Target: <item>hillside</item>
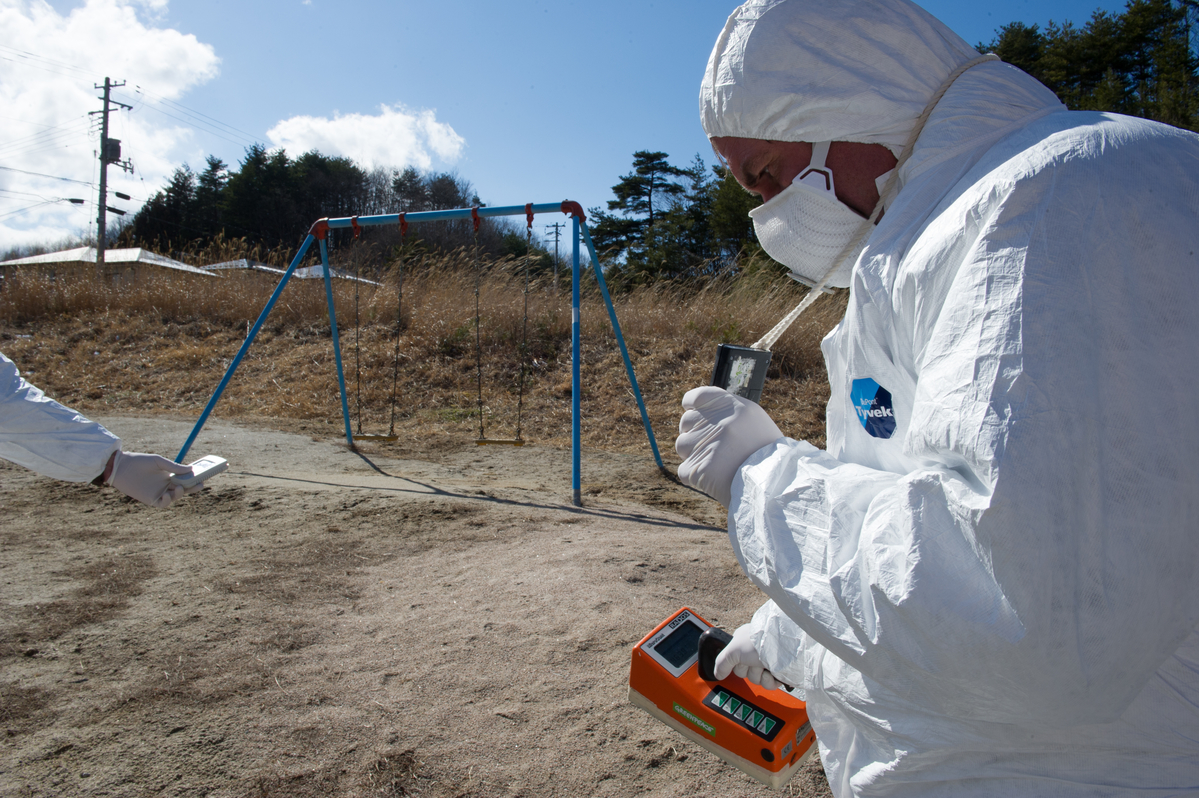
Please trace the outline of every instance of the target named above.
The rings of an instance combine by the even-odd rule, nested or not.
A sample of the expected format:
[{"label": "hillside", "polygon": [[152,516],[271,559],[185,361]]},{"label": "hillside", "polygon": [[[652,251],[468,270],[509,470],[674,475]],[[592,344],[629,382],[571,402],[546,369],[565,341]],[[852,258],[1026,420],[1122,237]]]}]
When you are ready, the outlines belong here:
[{"label": "hillside", "polygon": [[[479,434],[479,383],[486,437],[514,438],[519,401],[522,438],[541,445],[567,448],[570,437],[570,295],[534,283],[529,291],[527,324],[518,262],[493,263],[480,280],[480,355],[475,347],[475,273],[459,260],[451,258],[410,269],[403,282],[401,333],[395,340],[398,275],[390,275],[379,288],[342,281],[337,286],[337,313],[353,430],[365,434],[385,433],[391,427],[393,382],[398,451],[421,453],[470,445]],[[217,281],[146,275],[134,285],[111,285],[95,279],[12,276],[0,299],[0,347],[31,381],[53,397],[86,414],[143,413],[197,419],[276,283],[264,275],[237,274]],[[674,461],[673,442],[683,392],[709,380],[717,342],[750,344],[803,295],[789,283],[693,289],[645,289],[616,297],[617,313],[664,460]],[[225,392],[212,418],[249,420],[332,439],[345,439],[331,337],[321,281],[291,281]],[[594,289],[585,293],[581,314],[583,446],[621,452],[650,451],[603,303]],[[844,297],[825,297],[779,342],[762,403],[788,435],[822,444],[827,384],[817,345],[843,312]],[[522,340],[525,344],[524,385],[521,389]]]}]

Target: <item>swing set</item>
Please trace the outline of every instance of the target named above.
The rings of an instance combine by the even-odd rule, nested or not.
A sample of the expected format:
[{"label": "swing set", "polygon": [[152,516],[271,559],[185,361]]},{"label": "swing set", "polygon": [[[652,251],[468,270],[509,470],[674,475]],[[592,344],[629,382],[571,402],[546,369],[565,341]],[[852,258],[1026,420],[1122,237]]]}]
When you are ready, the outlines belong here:
[{"label": "swing set", "polygon": [[[523,311],[515,437],[511,439],[487,438],[484,426],[485,410],[483,401],[480,296],[482,269],[480,260],[478,235],[481,218],[473,208],[473,264],[475,275],[475,314],[474,318],[477,398],[479,434],[475,445],[500,445],[523,446],[525,442],[521,435],[524,380],[528,350],[527,337],[528,321],[529,257],[524,259]],[[362,281],[356,260],[354,275],[355,386],[357,419],[357,429],[353,437],[355,441],[371,441],[394,442],[398,439],[395,429],[395,420],[401,332],[403,327],[402,307],[403,289],[404,241],[407,235],[407,221],[401,213],[399,257],[397,265],[397,310],[390,404],[390,426],[387,434],[362,434],[362,373],[360,355],[360,288]],[[526,252],[531,250],[534,213],[526,207],[527,226],[526,233]],[[351,217],[354,242],[360,238],[362,228],[356,217]]]},{"label": "swing set", "polygon": [[[346,440],[352,449],[356,440],[396,441],[395,417],[402,322],[403,242],[410,223],[471,219],[474,229],[476,374],[479,435],[475,445],[525,445],[521,433],[524,381],[528,351],[527,338],[529,275],[527,258],[524,276],[524,299],[516,432],[514,439],[489,439],[485,434],[482,389],[482,355],[480,325],[480,305],[481,267],[479,261],[478,230],[482,218],[524,215],[527,222],[526,243],[531,244],[533,217],[538,213],[561,212],[571,217],[573,237],[572,260],[572,414],[572,489],[574,506],[581,506],[581,492],[580,243],[585,242],[590,258],[655,462],[660,470],[665,470],[647,412],[581,205],[572,201],[499,207],[475,207],[449,210],[326,219],[315,222],[224,375],[175,460],[182,463],[290,278],[315,243],[319,246],[329,314]],[[351,229],[358,240],[363,227],[399,225],[401,236],[390,429],[387,435],[362,435],[361,378],[358,339],[358,279],[355,283],[355,358],[357,405],[357,435],[352,430],[332,288],[327,242],[328,230]]]}]

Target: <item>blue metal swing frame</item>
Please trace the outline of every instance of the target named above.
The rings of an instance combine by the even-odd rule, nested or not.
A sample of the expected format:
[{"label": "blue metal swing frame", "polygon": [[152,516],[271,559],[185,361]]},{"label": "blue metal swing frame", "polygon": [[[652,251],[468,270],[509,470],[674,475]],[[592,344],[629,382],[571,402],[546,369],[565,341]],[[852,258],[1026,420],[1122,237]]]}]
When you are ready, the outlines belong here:
[{"label": "blue metal swing frame", "polygon": [[537,213],[565,213],[572,218],[572,324],[572,489],[574,506],[581,506],[581,429],[580,240],[586,244],[598,285],[605,304],[655,461],[659,469],[665,470],[650,421],[582,208],[577,202],[565,201],[557,203],[531,204],[521,206],[487,207],[318,220],[313,226],[238,351],[176,458],[177,463],[183,461],[285,287],[315,242],[319,244],[347,444],[354,446],[336,319],[326,237],[328,230],[439,221],[510,216],[525,216],[530,219]]}]

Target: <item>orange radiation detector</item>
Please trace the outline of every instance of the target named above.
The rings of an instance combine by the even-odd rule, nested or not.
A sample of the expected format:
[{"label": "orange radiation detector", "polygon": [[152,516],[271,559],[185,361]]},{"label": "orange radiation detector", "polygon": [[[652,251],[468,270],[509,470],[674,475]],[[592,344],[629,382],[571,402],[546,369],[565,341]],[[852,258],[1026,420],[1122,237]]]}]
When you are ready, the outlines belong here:
[{"label": "orange radiation detector", "polygon": [[713,627],[687,607],[671,615],[633,647],[630,674],[630,701],[721,759],[776,790],[788,782],[796,769],[816,751],[816,738],[808,720],[805,703],[783,690],[768,690],[734,675],[717,682],[712,671],[716,655],[732,638],[724,631]]}]

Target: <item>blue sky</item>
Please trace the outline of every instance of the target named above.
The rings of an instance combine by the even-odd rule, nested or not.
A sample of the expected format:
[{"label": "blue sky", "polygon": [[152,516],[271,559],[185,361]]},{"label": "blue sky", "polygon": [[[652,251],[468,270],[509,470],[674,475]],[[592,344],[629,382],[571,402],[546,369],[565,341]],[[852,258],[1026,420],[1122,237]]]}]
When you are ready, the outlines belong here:
[{"label": "blue sky", "polygon": [[[133,211],[184,161],[199,171],[210,153],[235,166],[251,142],[286,147],[293,156],[312,147],[370,164],[458,171],[489,205],[576,199],[586,207],[604,204],[637,149],[665,150],[677,165],[686,166],[698,152],[709,164],[713,158],[697,121],[697,89],[710,48],[735,2],[718,0],[578,0],[442,0],[438,2],[291,0],[0,0],[0,168],[0,240],[0,248],[94,232],[97,133],[86,114],[100,106],[92,86],[108,76],[128,83],[113,95],[135,108],[114,115],[112,131],[136,169],[132,176],[110,167],[110,185],[134,199],[108,203]],[[1097,8],[1119,12],[1124,0],[998,0],[984,4],[960,0],[927,0],[925,7],[969,42],[989,41],[999,26],[1011,22],[1085,21]],[[70,196],[90,200],[82,208],[60,201]]]}]

